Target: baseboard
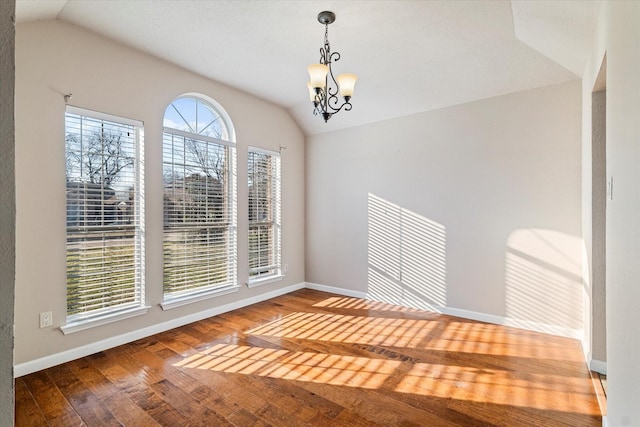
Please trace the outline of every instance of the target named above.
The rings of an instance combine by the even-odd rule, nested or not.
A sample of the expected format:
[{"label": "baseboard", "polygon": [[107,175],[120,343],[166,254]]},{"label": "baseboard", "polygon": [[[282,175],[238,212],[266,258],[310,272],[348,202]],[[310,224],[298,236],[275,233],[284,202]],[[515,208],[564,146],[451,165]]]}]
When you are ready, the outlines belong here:
[{"label": "baseboard", "polygon": [[601,377],[597,372],[591,371],[590,374],[591,380],[597,399],[598,403],[603,419],[603,425],[605,425],[605,418],[604,418],[607,413],[607,399]]},{"label": "baseboard", "polygon": [[603,415],[602,418],[602,426],[605,427],[609,427],[609,423],[607,417],[608,416]]},{"label": "baseboard", "polygon": [[[438,307],[433,307],[432,311],[453,316],[490,323],[497,325],[510,326],[531,331],[581,340],[583,339],[584,333],[581,329],[575,329],[524,320],[516,319],[457,308],[440,306]],[[306,287],[310,289],[356,298],[370,299],[367,293],[363,292],[323,285],[316,283],[307,282]]]},{"label": "baseboard", "polygon": [[582,340],[585,333],[580,329],[575,329],[554,325],[547,324],[531,321],[500,316],[450,307],[442,307],[441,312],[448,315],[495,324],[499,325],[512,327],[559,336]]},{"label": "baseboard", "polygon": [[367,299],[367,293],[363,292],[347,289],[335,287],[318,284],[317,283],[305,282],[306,288],[336,294],[350,297],[363,299]]},{"label": "baseboard", "polygon": [[[583,331],[579,329],[575,329],[529,321],[511,318],[444,306],[433,307],[433,311],[440,313],[458,317],[500,325],[514,327],[527,330],[582,340],[584,335]],[[367,293],[353,290],[329,286],[310,282],[306,282],[306,288],[352,297],[366,299],[370,299]]]},{"label": "baseboard", "polygon": [[606,375],[607,373],[607,363],[599,360],[591,359],[589,366],[590,370],[597,372],[601,374]]},{"label": "baseboard", "polygon": [[14,366],[14,374],[15,378],[35,372],[80,358],[162,332],[213,316],[234,310],[279,296],[304,288],[306,283],[302,282],[287,287],[261,294],[223,305],[147,327],[68,350],[23,363]]}]

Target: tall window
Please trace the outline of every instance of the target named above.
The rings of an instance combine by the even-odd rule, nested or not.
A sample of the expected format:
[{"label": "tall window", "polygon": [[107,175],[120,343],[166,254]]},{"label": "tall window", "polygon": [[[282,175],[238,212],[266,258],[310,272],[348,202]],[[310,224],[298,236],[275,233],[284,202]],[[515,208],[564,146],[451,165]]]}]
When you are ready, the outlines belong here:
[{"label": "tall window", "polygon": [[164,214],[164,308],[237,289],[236,266],[236,241],[235,150],[229,127],[218,110],[210,103],[195,97],[182,97],[173,101],[166,109],[164,119],[163,152]]},{"label": "tall window", "polygon": [[255,148],[249,148],[248,159],[249,227],[248,233],[249,237],[248,247],[249,253],[249,275],[250,283],[266,278],[281,275],[280,222],[280,155],[276,153]]},{"label": "tall window", "polygon": [[70,325],[113,316],[118,313],[131,311],[144,306],[143,244],[143,132],[142,123],[131,120],[80,109],[68,105],[65,117],[67,255],[66,260],[67,282],[67,331],[73,331]]}]

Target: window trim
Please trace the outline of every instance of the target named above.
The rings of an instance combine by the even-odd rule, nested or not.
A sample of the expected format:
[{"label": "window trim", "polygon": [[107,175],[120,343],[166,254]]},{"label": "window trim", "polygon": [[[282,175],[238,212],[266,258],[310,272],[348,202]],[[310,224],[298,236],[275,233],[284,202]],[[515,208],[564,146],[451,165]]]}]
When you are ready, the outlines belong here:
[{"label": "window trim", "polygon": [[[238,279],[238,266],[237,205],[237,145],[235,141],[235,130],[228,114],[220,104],[211,98],[198,93],[187,93],[173,99],[167,106],[164,113],[176,100],[192,98],[197,102],[206,103],[216,112],[226,129],[229,139],[225,140],[205,135],[190,132],[170,127],[163,126],[163,146],[165,134],[190,139],[194,139],[223,146],[228,150],[229,169],[226,187],[228,196],[226,200],[228,204],[228,223],[227,228],[233,237],[233,253],[228,253],[226,257],[232,260],[226,264],[230,280],[225,284],[212,288],[208,286],[204,289],[192,288],[190,293],[188,289],[172,294],[164,293],[164,247],[163,251],[163,281],[162,300],[159,304],[163,310],[167,310],[238,291],[240,287]],[[165,225],[163,223],[163,246],[164,242]],[[162,163],[164,168],[164,159]]]},{"label": "window trim", "polygon": [[142,305],[116,311],[99,316],[95,316],[80,320],[69,322],[59,328],[63,333],[65,335],[108,324],[114,322],[134,317],[145,315],[150,307],[147,305]]},{"label": "window trim", "polygon": [[235,148],[236,146],[235,142],[223,140],[205,135],[195,134],[181,130],[168,127],[163,127],[163,134],[168,133],[173,135],[177,135],[186,138],[195,139],[195,135],[199,139],[204,141],[218,144]]},{"label": "window trim", "polygon": [[69,113],[89,117],[96,119],[116,122],[127,125],[133,126],[137,128],[144,128],[144,123],[141,121],[106,113],[96,111],[92,110],[71,105],[67,105],[65,110],[65,114]]},{"label": "window trim", "polygon": [[[251,268],[247,269],[248,276],[247,287],[252,288],[280,281],[285,277],[282,264],[282,239],[281,235],[282,225],[282,191],[281,187],[282,181],[282,157],[280,152],[253,146],[248,146],[247,151],[247,163],[249,158],[249,153],[253,152],[272,156],[277,158],[278,163],[277,190],[278,195],[277,200],[276,213],[274,218],[270,223],[275,227],[274,236],[274,242],[273,242],[276,259],[274,270],[272,274],[251,277]],[[247,216],[247,232],[248,234],[251,224]],[[249,194],[247,194],[247,205],[250,201]],[[248,188],[248,177],[249,173],[247,169],[247,190]]]},{"label": "window trim", "polygon": [[[115,309],[99,311],[93,314],[81,313],[69,316],[65,308],[65,324],[59,327],[60,331],[65,335],[100,326],[126,319],[146,314],[150,306],[146,305],[145,272],[145,213],[144,194],[145,190],[144,177],[144,122],[116,115],[96,111],[71,105],[66,105],[64,115],[65,141],[67,130],[67,115],[70,114],[97,120],[111,122],[134,127],[136,143],[135,150],[136,155],[134,168],[135,172],[134,178],[137,188],[136,196],[137,200],[136,206],[138,210],[138,224],[135,228],[135,239],[138,240],[134,244],[138,252],[134,254],[134,258],[138,258],[136,275],[135,280],[138,284],[139,301],[123,305]],[[68,295],[68,282],[66,276],[66,260],[65,262],[65,295]],[[68,231],[68,226],[65,226],[65,247],[67,247]],[[65,202],[65,209],[68,209],[67,202]]]},{"label": "window trim", "polygon": [[218,288],[205,290],[198,293],[192,293],[184,295],[167,298],[159,304],[164,311],[183,306],[189,304],[228,294],[238,292],[241,286],[237,285],[230,285]]},{"label": "window trim", "polygon": [[249,279],[247,283],[247,287],[250,288],[258,287],[264,285],[281,281],[286,275],[282,273],[274,274],[253,279]]}]

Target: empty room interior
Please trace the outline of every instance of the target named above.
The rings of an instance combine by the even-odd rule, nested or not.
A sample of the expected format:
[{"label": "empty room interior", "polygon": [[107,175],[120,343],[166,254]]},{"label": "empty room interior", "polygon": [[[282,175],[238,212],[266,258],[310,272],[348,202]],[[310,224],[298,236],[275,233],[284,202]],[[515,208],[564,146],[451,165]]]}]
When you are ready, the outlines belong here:
[{"label": "empty room interior", "polygon": [[7,425],[540,426],[640,426],[640,84],[640,1],[460,1],[114,0],[7,0],[0,2],[0,264],[0,425]]}]

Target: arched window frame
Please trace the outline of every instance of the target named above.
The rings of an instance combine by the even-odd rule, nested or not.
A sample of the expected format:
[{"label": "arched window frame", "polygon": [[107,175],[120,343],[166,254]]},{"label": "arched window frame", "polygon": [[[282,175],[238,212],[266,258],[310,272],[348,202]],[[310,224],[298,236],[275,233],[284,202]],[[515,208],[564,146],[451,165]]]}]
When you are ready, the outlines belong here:
[{"label": "arched window frame", "polygon": [[[163,217],[164,297],[161,305],[164,310],[212,297],[237,291],[239,287],[237,277],[237,169],[235,133],[230,117],[216,101],[200,94],[188,93],[176,98],[166,107],[163,124],[163,186],[164,190]],[[179,110],[192,102],[195,110],[191,116]],[[206,123],[209,118],[216,119],[219,132],[211,132],[212,124]],[[168,114],[175,118],[175,110],[183,123],[168,120]],[[224,153],[222,175],[220,175],[220,153]],[[217,157],[211,164],[210,149]],[[199,112],[207,117],[199,124]],[[195,123],[189,120],[195,116]],[[181,167],[182,177],[178,176]]]}]

